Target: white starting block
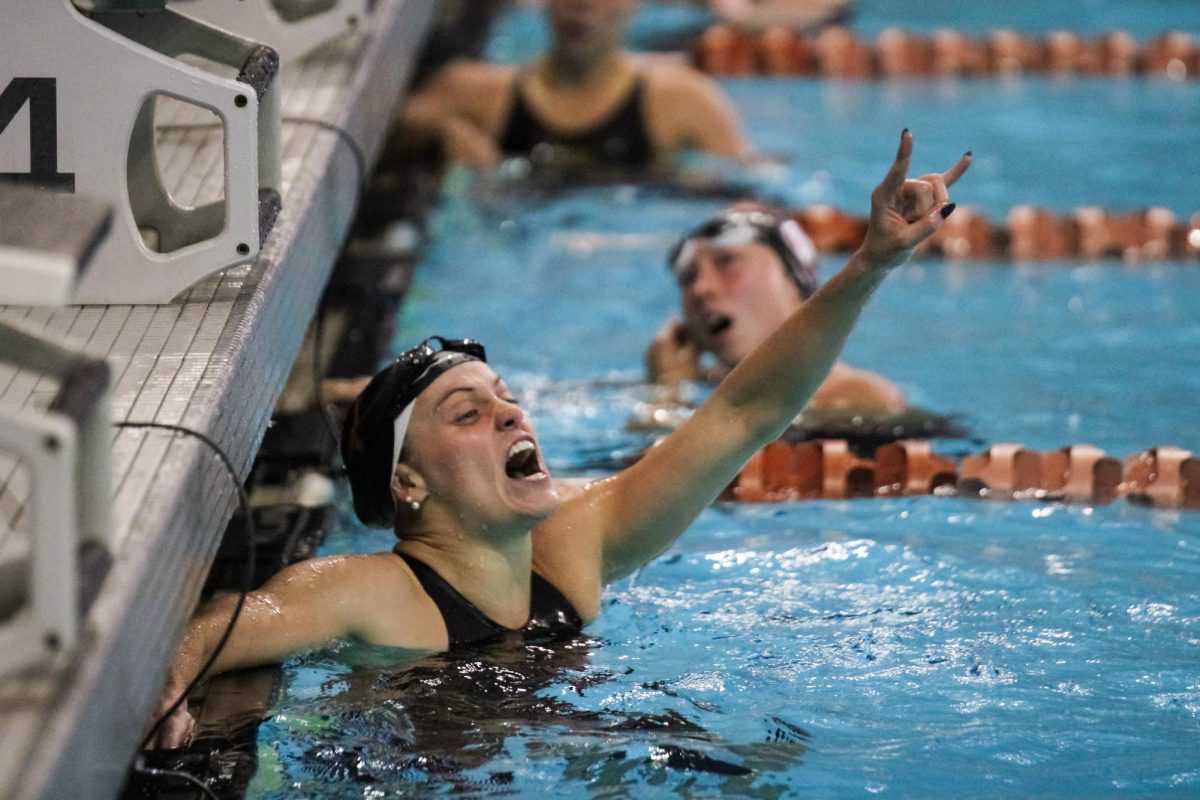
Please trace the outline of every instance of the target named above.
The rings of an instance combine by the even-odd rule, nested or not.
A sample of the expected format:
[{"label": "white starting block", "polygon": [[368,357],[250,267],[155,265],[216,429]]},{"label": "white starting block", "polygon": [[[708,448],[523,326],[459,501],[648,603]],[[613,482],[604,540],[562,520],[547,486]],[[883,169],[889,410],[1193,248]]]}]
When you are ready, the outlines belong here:
[{"label": "white starting block", "polygon": [[[70,653],[77,641],[81,616],[95,594],[110,564],[110,447],[112,433],[108,363],[47,340],[8,323],[0,322],[0,363],[56,379],[59,388],[46,409],[0,406],[0,489],[7,512],[19,503],[23,530],[18,533],[8,516],[0,518],[0,676]],[[63,285],[61,278],[65,263],[79,271],[109,226],[110,211],[106,206],[86,198],[57,196],[38,189],[0,186],[0,302],[10,301],[14,292],[30,292],[16,283],[23,282],[46,288],[47,293],[34,299],[49,303]],[[51,276],[40,282],[33,276],[40,262]],[[60,240],[47,244],[44,235],[57,229]]]},{"label": "white starting block", "polygon": [[283,64],[289,64],[300,59],[334,37],[356,29],[364,22],[369,12],[367,0],[334,0],[330,3],[321,3],[273,0],[172,0],[170,7],[186,15],[226,31],[265,43],[277,51]]},{"label": "white starting block", "polygon": [[[0,180],[87,194],[113,206],[113,233],[103,242],[71,301],[77,303],[165,303],[206,275],[255,258],[278,213],[281,186],[279,99],[275,79],[279,58],[269,47],[219,30],[165,8],[166,0],[78,0],[83,12],[69,0],[0,0],[0,76],[12,76],[0,90]],[[154,99],[162,94],[207,109],[220,118],[224,131],[224,199],[191,209],[177,204],[163,185],[155,149]],[[228,70],[229,78],[178,60],[186,53]]]},{"label": "white starting block", "polygon": [[70,301],[80,272],[85,268],[110,228],[112,213],[107,204],[79,195],[65,195],[37,188],[13,186],[0,182],[0,305],[64,305]]}]

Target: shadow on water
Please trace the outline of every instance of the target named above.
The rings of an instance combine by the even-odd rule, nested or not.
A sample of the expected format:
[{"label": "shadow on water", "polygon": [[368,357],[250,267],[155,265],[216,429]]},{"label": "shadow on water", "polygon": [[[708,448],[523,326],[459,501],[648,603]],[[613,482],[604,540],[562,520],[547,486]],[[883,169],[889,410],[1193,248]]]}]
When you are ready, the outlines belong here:
[{"label": "shadow on water", "polygon": [[[522,794],[530,777],[558,773],[555,783],[566,781],[606,796],[620,796],[645,786],[668,786],[677,793],[771,798],[787,793],[785,773],[800,763],[812,738],[803,728],[776,717],[764,721],[768,734],[761,742],[733,743],[709,732],[702,724],[671,708],[656,714],[587,709],[573,703],[628,675],[589,668],[589,656],[602,644],[592,637],[581,636],[554,643],[517,643],[452,655],[438,655],[401,668],[355,667],[324,682],[314,700],[296,702],[289,698],[283,711],[258,738],[286,741],[278,745],[284,784],[309,796],[360,795],[362,788],[501,796]],[[638,685],[640,694],[673,699],[675,693],[665,681]]]}]

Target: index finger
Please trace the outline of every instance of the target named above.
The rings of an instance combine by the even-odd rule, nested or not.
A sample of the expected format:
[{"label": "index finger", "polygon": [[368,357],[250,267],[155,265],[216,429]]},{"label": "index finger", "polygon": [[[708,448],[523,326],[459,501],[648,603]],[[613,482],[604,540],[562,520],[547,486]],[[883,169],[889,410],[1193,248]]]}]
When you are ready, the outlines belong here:
[{"label": "index finger", "polygon": [[895,160],[879,187],[886,196],[892,197],[899,191],[907,177],[912,150],[912,135],[906,127],[902,132],[900,143]]},{"label": "index finger", "polygon": [[972,156],[972,151],[967,151],[954,166],[942,174],[943,179],[946,187],[952,186],[967,170],[971,164]]}]

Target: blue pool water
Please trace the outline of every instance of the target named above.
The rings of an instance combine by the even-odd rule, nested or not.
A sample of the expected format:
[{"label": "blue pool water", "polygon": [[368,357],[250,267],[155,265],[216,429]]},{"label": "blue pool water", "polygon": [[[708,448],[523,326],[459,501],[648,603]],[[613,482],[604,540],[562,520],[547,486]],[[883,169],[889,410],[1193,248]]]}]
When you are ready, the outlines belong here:
[{"label": "blue pool water", "polygon": [[[343,647],[288,662],[283,695],[261,731],[253,797],[527,796],[962,797],[1195,797],[1200,789],[1200,513],[1139,508],[919,498],[710,507],[666,555],[607,590],[600,619],[568,645],[499,650],[396,666],[385,653]],[[899,270],[879,291],[847,348],[846,360],[892,376],[922,407],[957,415],[983,442],[1018,441],[1041,450],[1086,440],[1118,456],[1165,443],[1200,451],[1195,398],[1200,396],[1200,276],[1194,264],[1038,263],[924,263]],[[477,336],[534,417],[554,471],[581,474],[640,449],[645,439],[624,426],[651,395],[639,381],[642,349],[677,300],[661,256],[679,230],[722,203],[712,194],[689,198],[672,186],[605,186],[554,194],[521,188],[500,175],[452,175],[431,230],[431,244],[399,320],[398,349],[429,333]],[[726,85],[760,148],[777,159],[749,175],[697,160],[713,186],[747,182],[790,203],[828,202],[861,212],[905,125],[917,131],[917,169],[942,168],[969,146],[977,165],[955,191],[956,199],[999,217],[1016,203],[1127,208],[1154,203],[1184,214],[1196,209],[1200,83],[1022,80],[839,86],[814,82],[733,81]],[[392,536],[345,522],[325,545],[327,553],[390,548]],[[1112,11],[1116,3],[1073,4]]]},{"label": "blue pool water", "polygon": [[[1003,27],[1034,36],[1065,29],[1085,36],[1125,29],[1142,42],[1171,29],[1200,35],[1200,5],[1188,0],[1056,0],[1052,3],[1010,3],[988,2],[964,3],[957,0],[857,0],[848,23],[860,36],[873,37],[886,28],[899,28],[924,35],[940,28],[953,28],[969,35],[981,36]],[[645,49],[679,49],[687,39],[681,32],[695,32],[716,21],[714,16],[696,4],[666,0],[643,0],[630,26],[629,37],[632,46]],[[486,53],[490,59],[507,63],[525,61],[543,50],[549,37],[540,14],[534,7],[520,8],[503,18],[494,33]]]}]

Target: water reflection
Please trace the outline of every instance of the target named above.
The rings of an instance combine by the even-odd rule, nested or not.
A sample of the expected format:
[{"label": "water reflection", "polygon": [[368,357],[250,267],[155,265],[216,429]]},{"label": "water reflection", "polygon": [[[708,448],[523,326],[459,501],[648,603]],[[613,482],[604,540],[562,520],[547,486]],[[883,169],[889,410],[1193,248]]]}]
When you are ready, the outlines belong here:
[{"label": "water reflection", "polygon": [[[422,787],[440,792],[504,795],[518,793],[515,787],[547,772],[612,797],[635,787],[670,785],[677,792],[778,798],[788,790],[788,770],[794,774],[812,738],[802,727],[775,716],[763,721],[768,732],[763,742],[730,742],[704,729],[701,713],[692,718],[670,708],[656,714],[587,709],[571,701],[628,675],[590,668],[590,655],[603,644],[593,637],[579,636],[553,643],[515,643],[453,655],[437,655],[400,668],[346,667],[325,681],[310,700],[286,699],[286,711],[264,728],[259,740],[273,739],[290,793],[362,795],[363,787],[411,792]],[[665,707],[677,694],[667,681],[640,685],[644,693],[663,695]],[[258,786],[276,783],[259,775]]]}]

